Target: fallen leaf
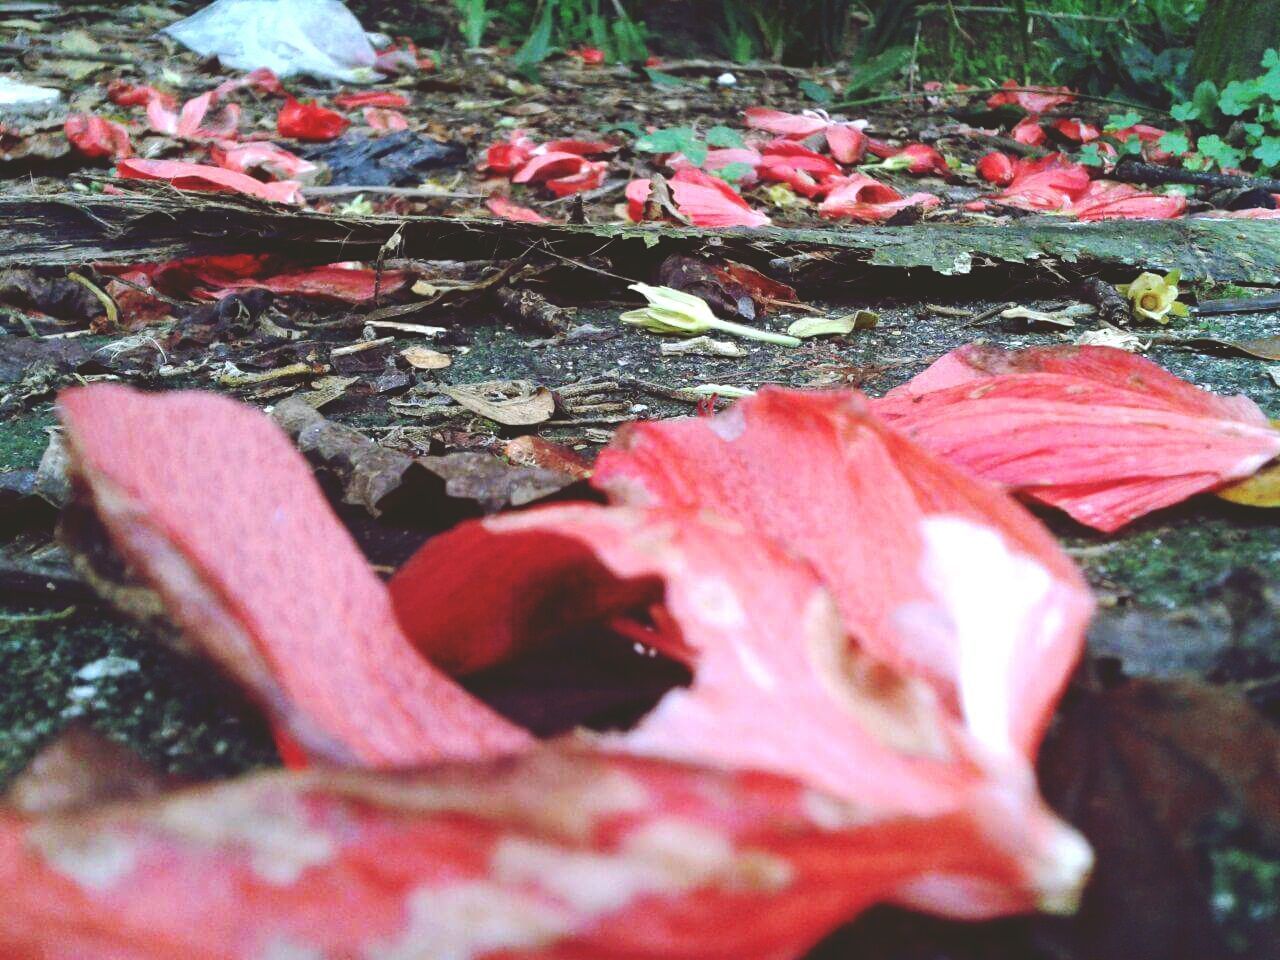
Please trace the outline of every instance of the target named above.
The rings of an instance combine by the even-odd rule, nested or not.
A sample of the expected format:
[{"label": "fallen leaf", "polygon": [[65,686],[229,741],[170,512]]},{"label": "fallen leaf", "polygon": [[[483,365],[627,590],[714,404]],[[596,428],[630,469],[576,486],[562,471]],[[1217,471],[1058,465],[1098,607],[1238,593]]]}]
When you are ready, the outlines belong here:
[{"label": "fallen leaf", "polygon": [[801,318],[793,322],[787,329],[788,334],[801,338],[805,338],[826,335],[846,335],[858,329],[872,329],[878,324],[879,315],[871,310],[860,310],[854,313],[836,317],[814,316]]},{"label": "fallen leaf", "polygon": [[1246,479],[1216,490],[1215,495],[1226,501],[1247,506],[1272,508],[1280,507],[1280,463],[1273,463]]},{"label": "fallen leaf", "polygon": [[492,381],[461,385],[441,385],[440,391],[468,410],[502,425],[511,426],[528,426],[544,422],[552,417],[555,411],[555,398],[549,389],[523,380]]},{"label": "fallen leaf", "polygon": [[400,351],[400,355],[415,369],[432,370],[448,368],[453,360],[450,355],[424,347],[414,346]]}]

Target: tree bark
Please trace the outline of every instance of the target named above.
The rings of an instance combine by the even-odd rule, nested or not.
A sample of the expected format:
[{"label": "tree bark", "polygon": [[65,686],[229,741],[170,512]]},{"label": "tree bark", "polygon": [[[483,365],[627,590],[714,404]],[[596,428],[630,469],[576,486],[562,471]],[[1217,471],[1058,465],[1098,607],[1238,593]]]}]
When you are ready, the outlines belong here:
[{"label": "tree bark", "polygon": [[1209,0],[1202,18],[1191,67],[1192,76],[1198,81],[1211,80],[1221,87],[1231,80],[1242,80],[1256,76],[1262,72],[1261,61],[1264,52],[1270,48],[1280,49],[1280,0]]}]

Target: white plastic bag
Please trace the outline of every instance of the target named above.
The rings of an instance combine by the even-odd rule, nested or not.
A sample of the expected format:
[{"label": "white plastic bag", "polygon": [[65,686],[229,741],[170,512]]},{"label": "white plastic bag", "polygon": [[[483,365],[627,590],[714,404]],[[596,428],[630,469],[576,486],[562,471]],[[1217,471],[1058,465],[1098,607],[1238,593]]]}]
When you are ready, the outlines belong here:
[{"label": "white plastic bag", "polygon": [[243,72],[266,67],[282,77],[300,74],[352,82],[368,82],[378,78],[373,71],[375,52],[360,22],[340,0],[217,0],[213,4],[162,31],[202,56],[217,56],[223,65]]}]

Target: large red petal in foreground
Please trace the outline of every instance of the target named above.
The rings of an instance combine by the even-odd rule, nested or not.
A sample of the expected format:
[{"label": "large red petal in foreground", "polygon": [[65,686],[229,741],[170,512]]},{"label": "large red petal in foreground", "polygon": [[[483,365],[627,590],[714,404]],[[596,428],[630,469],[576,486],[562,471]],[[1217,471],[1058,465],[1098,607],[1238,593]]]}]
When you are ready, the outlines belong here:
[{"label": "large red petal in foreground", "polygon": [[786,960],[800,956],[834,927],[875,901],[911,896],[922,876],[944,886],[953,875],[979,875],[991,888],[1012,886],[1021,866],[984,848],[972,822],[962,817],[869,819],[857,805],[830,798],[792,781],[761,774],[715,772],[659,761],[561,748],[535,751],[511,762],[447,766],[412,775],[350,773],[262,774],[141,804],[31,821],[0,813],[0,879],[7,897],[0,919],[0,953],[14,960],[221,960],[403,958],[541,960]]},{"label": "large red petal in foreground", "polygon": [[252,408],[209,394],[188,391],[152,397],[120,386],[98,385],[64,392],[59,400],[77,484],[88,496],[118,551],[161,594],[168,612],[195,645],[241,681],[263,703],[288,737],[319,758],[368,765],[403,765],[450,757],[480,757],[524,747],[530,739],[456,686],[415,652],[398,626],[386,592],[326,502],[305,460],[269,420]]},{"label": "large red petal in foreground", "polygon": [[1041,526],[1007,496],[936,460],[868,415],[864,398],[847,392],[813,393],[768,389],[719,416],[638,425],[599,457],[594,481],[614,498],[632,504],[709,511],[737,522],[810,562],[831,590],[848,633],[870,654],[909,675],[925,676],[981,743],[998,755],[1032,754],[1080,650],[1092,602],[1075,567]]},{"label": "large red petal in foreground", "polygon": [[1013,351],[973,344],[948,353],[922,374],[874,404],[877,413],[937,455],[982,476],[1064,510],[1081,523],[1111,532],[1143,514],[1251,474],[1280,453],[1280,434],[1253,402],[1244,397],[1219,397],[1175,377],[1153,363],[1122,350],[1103,347],[1055,347]]}]

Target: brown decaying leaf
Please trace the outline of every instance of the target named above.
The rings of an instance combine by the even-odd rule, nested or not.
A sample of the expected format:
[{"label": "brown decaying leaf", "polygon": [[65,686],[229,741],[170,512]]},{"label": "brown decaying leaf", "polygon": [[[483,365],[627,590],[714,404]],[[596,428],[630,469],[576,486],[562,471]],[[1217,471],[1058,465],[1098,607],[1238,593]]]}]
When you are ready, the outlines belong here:
[{"label": "brown decaying leaf", "polygon": [[[1202,960],[1230,955],[1211,911],[1207,846],[1224,823],[1234,823],[1256,844],[1280,853],[1280,732],[1234,691],[1191,681],[1127,680],[1111,686],[1095,683],[1075,689],[1064,702],[1054,733],[1046,742],[1040,767],[1046,795],[1089,839],[1099,857],[1093,880],[1085,894],[1081,917],[1058,933],[1069,947],[1068,956],[1102,960],[1131,960],[1138,957],[1165,960]],[[1280,925],[1273,914],[1256,947],[1280,942]]]},{"label": "brown decaying leaf", "polygon": [[482,382],[439,387],[440,391],[470,411],[506,426],[529,426],[544,422],[552,417],[555,409],[555,400],[551,390],[524,380]]},{"label": "brown decaying leaf", "polygon": [[796,290],[773,280],[751,267],[730,261],[711,261],[684,255],[676,254],[666,258],[659,268],[657,283],[695,295],[705,300],[722,316],[750,321],[768,312],[771,306],[780,302],[797,302]]}]

